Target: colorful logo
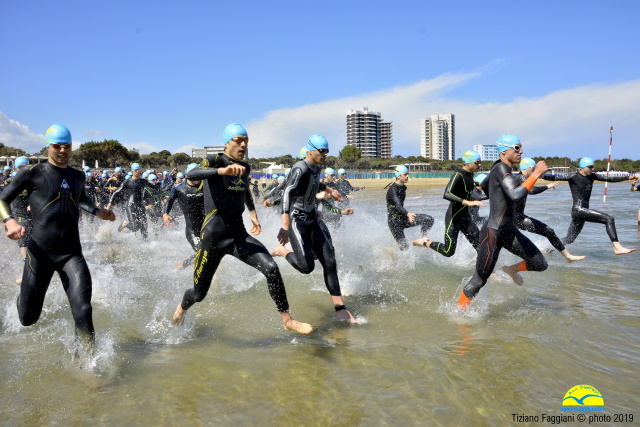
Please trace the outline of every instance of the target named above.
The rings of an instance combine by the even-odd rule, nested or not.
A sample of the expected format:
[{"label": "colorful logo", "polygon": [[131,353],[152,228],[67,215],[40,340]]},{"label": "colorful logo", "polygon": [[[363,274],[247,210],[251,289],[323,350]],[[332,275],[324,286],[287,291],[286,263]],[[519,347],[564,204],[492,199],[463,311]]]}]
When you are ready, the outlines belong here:
[{"label": "colorful logo", "polygon": [[590,411],[601,412],[605,411],[604,400],[607,397],[603,397],[597,389],[589,385],[577,385],[569,390],[564,397],[560,409],[564,412],[577,412]]}]

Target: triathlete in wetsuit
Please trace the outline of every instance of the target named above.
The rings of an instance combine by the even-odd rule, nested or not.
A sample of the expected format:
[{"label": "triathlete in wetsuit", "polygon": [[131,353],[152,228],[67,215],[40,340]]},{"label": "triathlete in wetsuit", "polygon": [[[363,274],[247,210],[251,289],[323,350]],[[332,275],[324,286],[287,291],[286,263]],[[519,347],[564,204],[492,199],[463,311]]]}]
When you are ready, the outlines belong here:
[{"label": "triathlete in wetsuit", "polygon": [[355,198],[349,194],[352,192],[356,192],[365,189],[365,186],[357,187],[353,187],[350,182],[346,178],[346,170],[342,168],[338,169],[337,178],[338,178],[335,182],[335,187],[340,193],[343,198],[343,202],[339,206],[340,208],[344,208],[349,206],[349,201]]},{"label": "triathlete in wetsuit", "polygon": [[94,338],[91,299],[92,285],[90,273],[82,253],[78,225],[81,208],[104,220],[115,221],[115,215],[110,211],[97,208],[87,197],[84,191],[85,173],[67,166],[71,148],[71,135],[65,126],[56,124],[47,129],[45,141],[49,156],[48,161],[24,168],[17,175],[14,180],[0,195],[0,217],[3,221],[9,238],[16,240],[24,236],[25,230],[13,217],[9,204],[25,190],[28,195],[34,224],[33,231],[27,250],[27,259],[24,268],[20,294],[17,300],[18,312],[21,323],[26,326],[36,323],[41,314],[46,292],[54,272],[58,272],[69,301],[75,324],[76,334],[92,345]]},{"label": "triathlete in wetsuit", "polygon": [[503,268],[505,272],[511,276],[518,285],[523,281],[518,271],[544,271],[547,267],[547,263],[543,256],[534,244],[515,227],[514,203],[526,196],[537,179],[548,169],[544,161],[538,162],[532,174],[525,182],[520,185],[513,176],[511,171],[514,164],[519,163],[522,155],[522,145],[516,135],[506,134],[498,138],[497,145],[500,159],[493,165],[488,178],[482,183],[489,186],[484,191],[489,195],[490,205],[490,215],[480,232],[480,244],[477,257],[475,273],[466,285],[460,295],[458,303],[459,308],[464,310],[485,284],[496,264],[500,250],[504,247],[525,260],[515,265]]},{"label": "triathlete in wetsuit", "polygon": [[[488,200],[488,196],[484,192],[481,187],[481,183],[487,178],[488,174],[480,174],[474,178],[474,188],[471,193],[471,201],[481,201]],[[471,217],[476,225],[481,228],[484,223],[486,218],[479,215],[480,206],[474,205],[467,208]]]},{"label": "triathlete in wetsuit", "polygon": [[415,214],[407,211],[404,207],[404,203],[406,196],[406,183],[409,179],[408,170],[405,166],[400,165],[395,168],[396,181],[389,187],[386,195],[387,211],[387,219],[389,228],[400,249],[405,250],[409,248],[405,238],[404,229],[412,227],[421,226],[421,234],[424,238],[434,223],[433,217],[425,214]]},{"label": "triathlete in wetsuit", "polygon": [[[523,230],[546,237],[555,249],[561,252],[568,262],[572,262],[582,260],[586,256],[574,256],[570,254],[552,228],[536,219],[525,215],[524,211],[526,206],[527,194],[524,197],[514,204],[515,218],[516,225],[519,229]],[[520,174],[516,175],[516,180],[520,185],[530,176],[533,171],[536,164],[534,160],[530,158],[521,159],[520,166]],[[534,185],[531,189],[528,194],[534,195],[555,187],[559,184],[556,183],[544,185]]]},{"label": "triathlete in wetsuit", "polygon": [[456,251],[458,235],[461,230],[476,251],[479,244],[479,230],[468,210],[468,206],[484,206],[484,202],[471,200],[472,192],[475,186],[474,181],[474,173],[479,170],[481,164],[480,155],[475,151],[471,150],[464,153],[462,157],[464,164],[463,168],[456,170],[452,176],[444,192],[443,198],[451,202],[445,215],[445,234],[443,243],[430,241],[427,236],[413,241],[413,246],[427,246],[444,256],[451,257]]},{"label": "triathlete in wetsuit", "polygon": [[[294,165],[288,178],[282,201],[282,227],[278,234],[279,245],[271,254],[275,256],[282,256],[297,270],[303,274],[310,274],[315,268],[314,254],[323,267],[325,284],[331,296],[336,312],[337,319],[355,322],[354,318],[346,308],[341,293],[337,270],[335,252],[329,231],[317,212],[316,207],[316,196],[319,191],[325,191],[338,201],[342,199],[338,191],[325,186],[320,180],[321,165],[325,162],[329,149],[328,142],[322,135],[314,134],[308,139],[306,158],[298,162]],[[290,240],[293,251],[284,247]]]},{"label": "triathlete in wetsuit", "polygon": [[[196,253],[200,247],[200,233],[204,219],[204,200],[203,185],[202,181],[188,179],[186,182],[172,187],[171,194],[165,206],[163,214],[163,222],[166,227],[170,227],[170,222],[174,219],[171,214],[174,203],[177,199],[185,221],[185,233],[187,240]],[[183,268],[190,264],[196,256],[194,255],[179,263],[175,267]],[[194,163],[189,165],[187,169],[187,173],[198,165]]]},{"label": "triathlete in wetsuit", "polygon": [[206,214],[201,234],[201,246],[196,255],[194,270],[194,286],[186,291],[173,316],[174,323],[182,322],[186,311],[194,304],[203,300],[207,294],[214,274],[222,258],[226,255],[231,255],[257,269],[266,276],[270,294],[281,316],[285,330],[294,330],[301,333],[309,333],[313,330],[310,325],[293,320],[290,315],[284,284],[277,265],[265,247],[256,239],[248,234],[243,223],[242,214],[246,203],[253,227],[248,231],[256,236],[261,230],[249,188],[250,166],[243,162],[249,139],[246,131],[240,124],[229,124],[223,132],[223,140],[226,144],[224,154],[210,155],[202,163],[187,174],[187,180],[204,181],[204,201]]},{"label": "triathlete in wetsuit", "polygon": [[130,166],[133,173],[131,178],[124,181],[120,187],[112,193],[107,209],[110,209],[113,204],[118,205],[123,203],[127,214],[127,220],[123,221],[118,230],[119,231],[125,228],[129,228],[132,232],[140,231],[145,241],[148,237],[147,228],[147,220],[144,202],[144,190],[148,183],[147,179],[142,179],[142,169],[138,163],[134,163]]},{"label": "triathlete in wetsuit", "polygon": [[[636,191],[636,192],[640,191],[640,184],[638,184],[638,177],[636,176],[634,176],[630,179],[632,179],[631,187],[630,191]],[[639,206],[638,213],[638,226],[640,229],[640,208]]]},{"label": "triathlete in wetsuit", "polygon": [[566,237],[561,240],[566,245],[573,243],[581,231],[586,221],[605,224],[607,233],[614,247],[614,253],[617,255],[629,253],[635,251],[635,249],[627,249],[620,244],[617,236],[614,218],[608,214],[588,208],[594,181],[620,182],[630,179],[629,176],[625,177],[601,177],[593,173],[594,161],[587,157],[583,157],[579,162],[580,171],[569,178],[555,175],[548,175],[543,178],[550,180],[568,180],[573,200],[573,204],[571,214],[572,219]]}]

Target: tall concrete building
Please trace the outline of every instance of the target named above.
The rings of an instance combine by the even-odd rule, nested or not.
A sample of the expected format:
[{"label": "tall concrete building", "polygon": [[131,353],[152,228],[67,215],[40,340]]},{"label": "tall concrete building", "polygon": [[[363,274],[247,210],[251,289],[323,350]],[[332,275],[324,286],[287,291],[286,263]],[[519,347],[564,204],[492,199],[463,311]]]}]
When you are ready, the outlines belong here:
[{"label": "tall concrete building", "polygon": [[[357,110],[351,110],[346,113],[347,133],[347,145],[354,146],[362,151],[362,158],[378,158],[386,156],[391,157],[392,149],[392,122],[383,122],[380,113],[371,111],[365,106],[361,109]],[[383,141],[384,143],[384,156],[383,153]]]},{"label": "tall concrete building", "polygon": [[421,120],[420,141],[420,152],[422,157],[438,160],[455,160],[456,156],[455,151],[455,116],[452,114],[437,114]]},{"label": "tall concrete building", "polygon": [[479,153],[482,161],[496,161],[499,157],[497,149],[497,145],[478,144],[473,146],[473,150]]}]

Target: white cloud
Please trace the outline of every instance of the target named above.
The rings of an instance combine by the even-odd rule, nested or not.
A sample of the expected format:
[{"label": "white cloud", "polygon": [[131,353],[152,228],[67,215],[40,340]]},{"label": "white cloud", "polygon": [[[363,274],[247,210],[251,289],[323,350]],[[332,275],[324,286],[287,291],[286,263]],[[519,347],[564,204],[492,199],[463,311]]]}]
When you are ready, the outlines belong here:
[{"label": "white cloud", "polygon": [[183,153],[188,154],[190,157],[193,149],[202,149],[202,147],[193,144],[189,144],[178,148],[171,152],[174,154],[179,153]]},{"label": "white cloud", "polygon": [[21,149],[30,154],[40,151],[44,144],[44,135],[34,132],[27,126],[22,124],[15,120],[9,118],[0,110],[0,140],[4,145]]},{"label": "white cloud", "polygon": [[637,151],[631,149],[640,130],[640,123],[637,119],[640,108],[640,80],[607,85],[593,85],[558,91],[535,98],[517,98],[505,103],[477,103],[445,97],[446,91],[467,83],[478,74],[447,75],[406,86],[365,95],[328,101],[316,104],[271,111],[262,119],[254,120],[247,124],[251,139],[251,154],[254,158],[297,153],[311,133],[321,133],[329,140],[332,154],[336,155],[345,145],[346,132],[345,111],[366,106],[373,111],[381,112],[383,120],[393,120],[394,154],[419,155],[419,120],[432,114],[453,113],[456,117],[456,146],[458,151],[469,149],[475,144],[492,144],[502,133],[513,133],[519,136],[525,145],[525,156],[567,156],[575,159],[586,155],[596,158],[607,157],[610,126],[614,126],[613,158],[638,158]]}]

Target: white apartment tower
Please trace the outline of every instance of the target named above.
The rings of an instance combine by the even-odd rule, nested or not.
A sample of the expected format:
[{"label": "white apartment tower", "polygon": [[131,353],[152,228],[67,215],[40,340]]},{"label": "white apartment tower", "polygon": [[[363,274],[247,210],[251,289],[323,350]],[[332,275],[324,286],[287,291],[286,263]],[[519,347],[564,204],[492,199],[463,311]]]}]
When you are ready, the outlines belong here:
[{"label": "white apartment tower", "polygon": [[391,158],[392,146],[392,122],[383,122],[380,113],[371,111],[365,106],[361,109],[357,110],[351,110],[346,113],[347,131],[347,145],[354,146],[362,151],[362,158],[378,158],[387,156]]},{"label": "white apartment tower", "polygon": [[478,144],[473,146],[473,150],[479,153],[482,161],[494,161],[498,160],[499,156],[497,148],[497,145]]},{"label": "white apartment tower", "polygon": [[421,120],[420,143],[420,152],[422,157],[438,160],[455,160],[456,156],[455,151],[455,116],[452,114],[437,114]]}]

